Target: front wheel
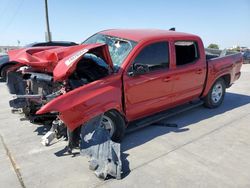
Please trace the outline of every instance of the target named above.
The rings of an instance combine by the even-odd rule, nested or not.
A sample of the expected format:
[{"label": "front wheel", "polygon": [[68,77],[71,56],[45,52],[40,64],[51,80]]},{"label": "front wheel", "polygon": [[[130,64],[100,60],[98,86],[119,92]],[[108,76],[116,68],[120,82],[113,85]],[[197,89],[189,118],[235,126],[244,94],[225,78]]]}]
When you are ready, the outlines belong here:
[{"label": "front wheel", "polygon": [[220,78],[214,84],[207,95],[204,99],[204,103],[205,107],[211,108],[215,108],[221,105],[224,99],[226,86],[225,87],[225,82],[224,80]]},{"label": "front wheel", "polygon": [[109,111],[105,113],[104,114],[102,118],[102,122],[101,123],[104,128],[108,131],[111,137],[112,141],[119,142],[121,142],[124,136],[125,132],[125,124],[124,120],[120,114],[118,112],[114,111]]}]

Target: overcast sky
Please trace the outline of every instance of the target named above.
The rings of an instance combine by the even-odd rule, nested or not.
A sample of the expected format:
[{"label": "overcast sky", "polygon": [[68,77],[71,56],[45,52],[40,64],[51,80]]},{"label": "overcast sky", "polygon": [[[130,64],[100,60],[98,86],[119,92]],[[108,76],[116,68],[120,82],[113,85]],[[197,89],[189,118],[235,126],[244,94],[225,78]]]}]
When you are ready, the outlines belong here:
[{"label": "overcast sky", "polygon": [[[217,43],[222,48],[238,45],[250,47],[250,0],[211,0],[207,1],[193,0],[137,0],[94,0],[90,1],[84,0],[48,0],[49,8],[50,23],[53,40],[68,40],[77,42],[81,42],[89,36],[101,30],[113,28],[145,28],[168,29],[175,26],[178,31],[192,33],[201,36],[206,46],[211,43]],[[24,45],[32,42],[45,41],[45,29],[44,0],[0,0],[0,45],[16,45],[18,40]]]}]

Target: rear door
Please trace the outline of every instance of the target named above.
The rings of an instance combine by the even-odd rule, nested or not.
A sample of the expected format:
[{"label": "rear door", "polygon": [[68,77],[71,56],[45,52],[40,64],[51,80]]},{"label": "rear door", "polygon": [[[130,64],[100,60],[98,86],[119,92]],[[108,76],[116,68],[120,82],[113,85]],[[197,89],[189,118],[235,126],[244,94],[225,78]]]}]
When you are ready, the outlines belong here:
[{"label": "rear door", "polygon": [[139,49],[133,60],[133,57],[130,66],[130,71],[134,63],[135,64],[147,64],[149,67],[149,72],[144,74],[140,75],[129,76],[129,74],[124,74],[124,95],[126,107],[125,106],[126,116],[129,121],[143,117],[160,111],[170,104],[171,102],[172,83],[169,79],[170,74],[171,74],[169,70],[170,66],[169,45],[168,41],[162,41],[160,42],[156,42],[145,45],[142,49]]},{"label": "rear door", "polygon": [[199,42],[194,40],[187,40],[183,41],[173,41],[171,44],[175,52],[175,65],[174,72],[175,72],[173,84],[173,101],[176,105],[184,103],[199,97],[202,92],[204,86],[206,75],[206,63],[202,53],[199,50]]}]

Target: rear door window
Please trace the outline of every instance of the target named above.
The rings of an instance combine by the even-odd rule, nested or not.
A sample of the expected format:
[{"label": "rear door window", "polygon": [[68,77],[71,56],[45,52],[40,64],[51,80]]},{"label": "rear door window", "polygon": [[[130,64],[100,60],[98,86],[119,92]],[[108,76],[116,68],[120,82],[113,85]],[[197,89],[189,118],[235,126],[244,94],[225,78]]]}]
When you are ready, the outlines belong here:
[{"label": "rear door window", "polygon": [[199,55],[198,46],[196,42],[192,41],[178,41],[176,42],[175,42],[176,60],[176,65],[179,66],[192,63],[199,59]]}]

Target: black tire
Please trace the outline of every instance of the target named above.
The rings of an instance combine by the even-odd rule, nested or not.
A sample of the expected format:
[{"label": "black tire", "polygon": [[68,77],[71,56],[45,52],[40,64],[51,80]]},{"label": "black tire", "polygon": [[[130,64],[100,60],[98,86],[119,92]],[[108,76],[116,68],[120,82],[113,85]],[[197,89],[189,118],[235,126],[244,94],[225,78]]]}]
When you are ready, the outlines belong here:
[{"label": "black tire", "polygon": [[[213,85],[210,90],[206,97],[204,99],[204,106],[208,108],[215,108],[219,107],[222,103],[224,99],[226,87],[224,79],[220,78],[213,84]],[[221,95],[220,93],[219,91],[221,91]],[[219,92],[216,92],[217,91]]]},{"label": "black tire", "polygon": [[7,75],[7,70],[13,65],[5,65],[2,69],[0,74],[3,80],[6,81]]},{"label": "black tire", "polygon": [[114,111],[109,111],[105,113],[104,112],[104,116],[106,116],[112,120],[113,122],[114,127],[114,131],[112,135],[111,136],[112,141],[117,142],[121,142],[125,134],[125,128],[126,130],[125,123],[125,122],[122,116],[117,112],[113,110]]}]

